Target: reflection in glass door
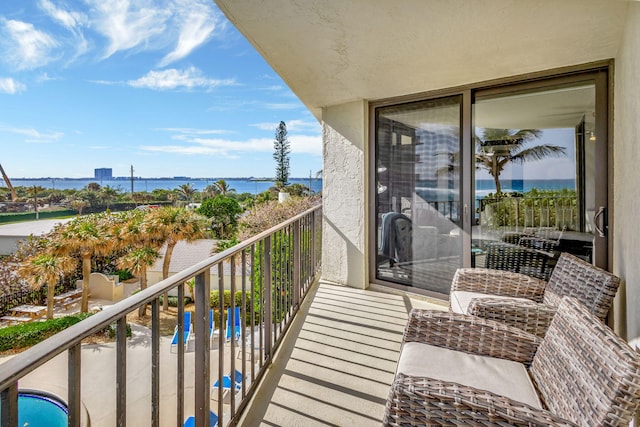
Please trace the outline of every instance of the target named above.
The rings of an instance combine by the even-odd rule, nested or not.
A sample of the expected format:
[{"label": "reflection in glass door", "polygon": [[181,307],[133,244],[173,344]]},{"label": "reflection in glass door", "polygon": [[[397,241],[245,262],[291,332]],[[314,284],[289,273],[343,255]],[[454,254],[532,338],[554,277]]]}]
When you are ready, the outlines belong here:
[{"label": "reflection in glass door", "polygon": [[375,263],[376,279],[410,286],[447,295],[455,269],[462,267],[462,244],[460,198],[461,96],[376,108],[375,168],[376,200],[376,241],[377,255]]},{"label": "reflection in glass door", "polygon": [[598,216],[603,208],[595,202],[607,190],[597,183],[596,172],[606,160],[596,157],[597,144],[607,143],[596,139],[596,83],[588,80],[574,83],[507,92],[477,93],[474,106],[475,184],[475,224],[472,228],[472,265],[521,272],[547,280],[559,253],[569,252],[593,263],[595,234],[603,219]]}]

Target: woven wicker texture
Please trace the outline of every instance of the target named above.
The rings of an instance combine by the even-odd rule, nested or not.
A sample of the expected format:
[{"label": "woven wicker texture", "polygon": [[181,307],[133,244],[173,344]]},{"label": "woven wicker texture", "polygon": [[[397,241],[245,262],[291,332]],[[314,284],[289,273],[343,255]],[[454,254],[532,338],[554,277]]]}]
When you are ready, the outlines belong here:
[{"label": "woven wicker texture", "polygon": [[542,302],[547,283],[541,280],[522,274],[499,270],[495,270],[484,268],[462,268],[457,270],[453,278],[452,283],[451,291],[465,291],[504,296],[527,298],[537,302]]},{"label": "woven wicker texture", "polygon": [[485,319],[448,312],[414,309],[411,313],[403,337],[403,342],[420,342],[459,351],[511,360],[529,365],[538,347],[542,340],[517,328],[511,327],[501,323]]},{"label": "woven wicker texture", "polygon": [[556,306],[533,302],[525,302],[521,300],[512,301],[504,299],[495,299],[490,297],[485,298],[477,298],[472,300],[468,308],[468,313],[472,315],[501,322],[521,329],[527,332],[543,337],[545,334],[557,310]]},{"label": "woven wicker texture", "polygon": [[620,281],[618,277],[581,259],[571,255],[563,253],[559,259],[549,280],[543,299],[544,303],[557,306],[564,295],[576,298],[592,313],[601,319],[605,319],[618,289]]},{"label": "woven wicker texture", "polygon": [[530,372],[542,398],[551,412],[583,426],[610,426],[627,425],[637,408],[640,400],[640,356],[574,299],[564,298],[542,344],[535,357]]},{"label": "woven wicker texture", "polygon": [[469,387],[454,383],[426,378],[415,377],[398,374],[391,387],[385,410],[382,426],[469,426],[473,427],[488,426],[525,426],[529,427],[556,426],[576,426],[576,424],[560,418],[548,411],[535,409],[527,405],[490,392]]},{"label": "woven wicker texture", "polygon": [[[391,388],[387,401],[383,426],[575,426],[622,426],[628,423],[640,400],[640,356],[576,301],[565,297],[558,310],[547,335],[541,345],[539,338],[510,327],[470,316],[424,311],[412,311],[405,333],[405,340],[421,340],[426,343],[464,351],[478,350],[478,354],[488,355],[499,354],[508,357],[503,347],[509,339],[514,338],[525,346],[540,347],[534,357],[530,371],[546,410],[539,410],[522,403],[485,391],[454,383],[398,374]],[[428,334],[427,329],[436,329],[436,333]],[[514,353],[521,358],[523,351],[519,350]]]},{"label": "woven wicker texture", "polygon": [[[548,283],[519,273],[508,273],[500,270],[482,269],[459,269],[454,276],[452,284],[452,291],[459,290],[487,294],[487,298],[473,299],[468,309],[468,314],[503,322],[539,336],[544,337],[555,311],[563,296],[575,297],[589,310],[603,321],[612,303],[620,282],[618,277],[610,273],[567,253],[562,253],[559,258]],[[545,305],[528,304],[517,301],[490,299],[492,295],[530,298],[535,304],[541,302]]]}]

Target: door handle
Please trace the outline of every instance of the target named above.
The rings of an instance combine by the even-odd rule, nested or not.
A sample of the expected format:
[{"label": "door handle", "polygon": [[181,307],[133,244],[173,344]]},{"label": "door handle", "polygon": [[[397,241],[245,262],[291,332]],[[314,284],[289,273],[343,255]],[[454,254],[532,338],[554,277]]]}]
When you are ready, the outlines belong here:
[{"label": "door handle", "polygon": [[605,224],[605,217],[604,219],[605,208],[604,206],[600,206],[596,213],[594,215],[594,227],[599,237],[606,237],[605,230],[606,225]]}]

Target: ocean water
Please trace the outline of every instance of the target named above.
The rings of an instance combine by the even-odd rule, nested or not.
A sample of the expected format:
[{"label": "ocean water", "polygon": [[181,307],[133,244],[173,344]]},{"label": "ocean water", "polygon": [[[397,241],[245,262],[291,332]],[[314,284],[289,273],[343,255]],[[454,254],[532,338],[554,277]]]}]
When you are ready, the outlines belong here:
[{"label": "ocean water", "polygon": [[[512,180],[506,179],[501,179],[501,188],[503,193],[510,192],[527,192],[534,188],[538,190],[545,190],[576,189],[575,179],[529,179],[531,180],[517,179]],[[476,197],[486,196],[489,193],[495,193],[495,182],[491,179],[488,180],[484,179],[482,180],[476,180]]]},{"label": "ocean water", "polygon": [[[131,192],[131,179],[125,179],[104,180],[88,179],[51,178],[43,178],[39,179],[10,179],[13,187],[22,186],[40,186],[44,188],[60,190],[69,189],[81,190],[89,183],[96,182],[102,186],[108,186],[127,192]],[[221,178],[171,179],[166,178],[160,179],[152,179],[134,178],[134,191],[139,192],[143,191],[150,192],[156,189],[173,190],[184,184],[190,183],[196,190],[201,191]],[[234,189],[238,193],[245,193],[258,194],[274,186],[274,181],[256,181],[248,179],[225,179],[230,189]],[[322,191],[322,179],[295,178],[290,180],[290,184],[301,184],[308,187],[311,181],[311,189],[315,192]],[[0,187],[4,187],[2,180]]]}]

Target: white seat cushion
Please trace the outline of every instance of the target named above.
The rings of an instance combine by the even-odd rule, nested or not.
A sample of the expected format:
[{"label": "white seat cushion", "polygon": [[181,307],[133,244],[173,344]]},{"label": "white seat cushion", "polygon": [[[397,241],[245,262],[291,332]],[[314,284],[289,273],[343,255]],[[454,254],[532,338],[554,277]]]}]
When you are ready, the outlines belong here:
[{"label": "white seat cushion", "polygon": [[468,314],[468,308],[473,298],[482,298],[507,299],[516,301],[531,302],[531,300],[524,298],[519,298],[495,295],[485,294],[476,292],[462,291],[453,291],[450,295],[450,306],[452,312],[462,314]]},{"label": "white seat cushion", "polygon": [[513,361],[484,356],[475,355],[416,342],[407,342],[403,346],[398,366],[397,372],[412,376],[429,378],[456,383],[491,392],[531,406],[535,408],[543,409],[534,386],[524,365]]}]

